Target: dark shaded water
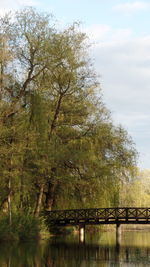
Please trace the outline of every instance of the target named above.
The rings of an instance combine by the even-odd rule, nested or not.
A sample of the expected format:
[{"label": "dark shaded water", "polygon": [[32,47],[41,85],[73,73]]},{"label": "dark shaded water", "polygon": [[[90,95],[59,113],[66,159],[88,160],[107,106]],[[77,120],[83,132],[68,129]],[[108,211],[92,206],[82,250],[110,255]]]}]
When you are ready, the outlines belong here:
[{"label": "dark shaded water", "polygon": [[138,231],[133,231],[131,232],[123,232],[120,245],[116,245],[116,237],[115,232],[105,232],[87,235],[86,233],[86,242],[83,244],[79,243],[78,235],[71,235],[63,237],[58,237],[52,238],[48,241],[34,242],[29,242],[17,244],[11,243],[7,244],[3,243],[0,244],[0,267],[96,267],[103,266],[101,267],[110,266],[150,266],[150,232]]}]

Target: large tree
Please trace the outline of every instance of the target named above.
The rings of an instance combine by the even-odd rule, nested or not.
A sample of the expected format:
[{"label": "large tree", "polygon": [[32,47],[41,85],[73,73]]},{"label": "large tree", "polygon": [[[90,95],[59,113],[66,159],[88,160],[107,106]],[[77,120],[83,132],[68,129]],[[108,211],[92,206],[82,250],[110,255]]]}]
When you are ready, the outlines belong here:
[{"label": "large tree", "polygon": [[38,216],[41,206],[49,210],[53,208],[64,208],[82,206],[86,207],[106,204],[110,205],[119,204],[119,191],[120,183],[131,177],[135,164],[136,153],[131,139],[122,128],[113,125],[110,114],[103,103],[101,96],[101,92],[97,78],[87,52],[88,44],[86,35],[79,30],[79,25],[75,23],[65,30],[57,30],[54,26],[54,21],[51,16],[39,13],[31,7],[13,14],[13,21],[7,16],[1,18],[1,30],[0,35],[2,42],[0,48],[2,52],[0,60],[1,73],[0,80],[1,92],[0,103],[1,121],[0,140],[1,164],[0,169],[3,188],[9,184],[9,190],[4,190],[6,198],[10,199],[10,192],[13,199],[13,206],[20,209],[31,208]]}]

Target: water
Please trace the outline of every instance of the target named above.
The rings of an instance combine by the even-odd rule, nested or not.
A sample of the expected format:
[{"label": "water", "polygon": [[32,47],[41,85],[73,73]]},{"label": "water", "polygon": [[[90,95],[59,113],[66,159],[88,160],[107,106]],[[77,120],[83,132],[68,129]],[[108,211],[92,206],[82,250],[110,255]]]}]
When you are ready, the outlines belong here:
[{"label": "water", "polygon": [[116,237],[115,232],[104,232],[92,234],[86,234],[86,243],[79,243],[78,235],[73,235],[54,237],[48,241],[32,242],[25,242],[17,244],[11,243],[0,243],[0,267],[96,267],[115,266],[119,267],[138,266],[150,266],[150,232],[138,231],[127,231],[122,232],[121,243],[116,245]]}]

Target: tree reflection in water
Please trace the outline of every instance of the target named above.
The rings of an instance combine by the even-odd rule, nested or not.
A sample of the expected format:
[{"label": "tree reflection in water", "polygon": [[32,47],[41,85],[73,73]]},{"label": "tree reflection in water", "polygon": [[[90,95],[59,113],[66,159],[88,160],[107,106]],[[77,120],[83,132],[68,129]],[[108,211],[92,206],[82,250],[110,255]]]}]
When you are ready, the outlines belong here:
[{"label": "tree reflection in water", "polygon": [[65,237],[59,237],[53,238],[49,241],[37,242],[17,243],[19,244],[9,243],[10,244],[2,243],[0,245],[0,266],[5,267],[74,267],[78,266],[78,267],[121,266],[150,266],[150,232],[146,233],[142,232],[123,232],[122,236],[121,245],[115,243],[115,233],[106,232],[101,234],[88,235],[85,244],[79,243],[77,238],[73,236]]}]

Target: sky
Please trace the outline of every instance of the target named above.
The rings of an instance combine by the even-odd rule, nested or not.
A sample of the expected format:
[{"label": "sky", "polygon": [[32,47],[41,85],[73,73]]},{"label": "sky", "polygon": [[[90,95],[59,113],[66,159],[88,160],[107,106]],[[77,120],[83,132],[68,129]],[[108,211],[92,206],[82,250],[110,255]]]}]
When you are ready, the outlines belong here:
[{"label": "sky", "polygon": [[114,123],[122,125],[132,137],[133,140],[139,153],[139,159],[138,166],[143,169],[144,168],[150,169],[150,20],[149,16],[150,12],[150,0],[74,0],[0,0],[0,15],[10,10],[20,9],[25,6],[31,6],[35,7],[40,11],[45,11],[54,15],[58,21],[59,25],[67,26],[71,24],[75,21],[81,22],[83,31],[87,33],[93,45],[90,50],[90,55],[93,60],[96,71],[100,76],[100,80],[104,101],[108,109],[111,110]]}]

